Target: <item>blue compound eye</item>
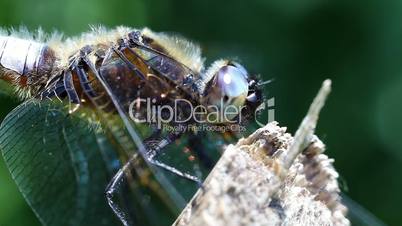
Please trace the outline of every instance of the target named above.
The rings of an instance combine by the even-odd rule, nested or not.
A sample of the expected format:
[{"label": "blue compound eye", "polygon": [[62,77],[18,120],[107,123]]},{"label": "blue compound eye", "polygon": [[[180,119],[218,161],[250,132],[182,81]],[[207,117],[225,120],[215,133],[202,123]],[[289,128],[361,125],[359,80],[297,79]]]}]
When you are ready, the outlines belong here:
[{"label": "blue compound eye", "polygon": [[233,104],[237,106],[239,105],[243,105],[248,93],[248,82],[246,76],[242,70],[234,66],[224,66],[218,71],[216,84],[221,91],[222,96],[224,103],[229,104]]},{"label": "blue compound eye", "polygon": [[247,80],[248,77],[248,73],[246,69],[240,64],[235,62],[231,62],[232,65],[236,68],[244,75]]},{"label": "blue compound eye", "polygon": [[249,89],[248,81],[244,70],[232,65],[224,65],[216,71],[216,72],[206,95],[204,104],[206,104],[208,109],[212,111],[217,111],[217,115],[221,116],[213,123],[231,123],[240,113],[242,108],[245,104]]}]

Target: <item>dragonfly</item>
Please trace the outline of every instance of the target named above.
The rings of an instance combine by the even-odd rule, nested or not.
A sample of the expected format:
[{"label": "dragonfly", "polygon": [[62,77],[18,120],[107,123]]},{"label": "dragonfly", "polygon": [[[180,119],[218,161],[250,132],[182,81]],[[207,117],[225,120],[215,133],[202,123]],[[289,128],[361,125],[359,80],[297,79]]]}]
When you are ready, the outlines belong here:
[{"label": "dragonfly", "polygon": [[264,101],[260,81],[257,76],[249,74],[241,64],[229,59],[216,60],[209,68],[204,68],[204,59],[198,46],[180,36],[154,32],[146,28],[142,29],[119,27],[111,30],[97,28],[78,37],[60,40],[56,38],[20,37],[7,33],[0,35],[0,78],[13,86],[17,95],[24,101],[6,116],[0,127],[0,149],[10,172],[20,191],[43,225],[116,225],[120,223],[124,225],[170,225],[197,188],[219,157],[219,152],[225,143],[232,142],[255,115],[258,108]]},{"label": "dragonfly", "polygon": [[[12,32],[0,32],[0,78],[12,85],[16,94],[23,102],[7,115],[0,127],[0,149],[13,179],[29,205],[43,225],[170,225],[193,195],[218,158],[225,144],[236,141],[243,126],[248,125],[264,104],[262,85],[266,84],[235,61],[226,59],[216,61],[206,68],[198,46],[180,36],[154,32],[148,29],[137,29],[120,27],[110,30],[96,28],[78,37],[62,40],[58,37],[45,37],[40,31],[35,35],[17,35]],[[368,211],[344,195],[343,200],[348,206],[351,219],[358,225],[386,225]]]}]

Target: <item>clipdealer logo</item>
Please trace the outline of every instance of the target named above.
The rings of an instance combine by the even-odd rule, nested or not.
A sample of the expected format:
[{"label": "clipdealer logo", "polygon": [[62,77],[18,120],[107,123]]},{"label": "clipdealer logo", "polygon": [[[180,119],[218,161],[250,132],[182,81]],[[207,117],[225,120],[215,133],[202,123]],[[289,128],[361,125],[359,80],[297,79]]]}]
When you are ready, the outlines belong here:
[{"label": "clipdealer logo", "polygon": [[[211,105],[207,106],[201,105],[194,106],[191,102],[185,99],[175,99],[173,105],[158,105],[156,99],[152,98],[138,98],[131,102],[129,108],[129,115],[132,120],[137,123],[149,123],[156,124],[158,129],[162,129],[162,127],[169,130],[178,129],[183,130],[228,131],[244,131],[245,129],[240,126],[243,119],[242,114],[242,110],[246,106],[226,105],[221,100],[219,105]],[[264,120],[256,116],[266,109],[268,109],[268,123],[275,120],[274,114],[275,112],[273,108],[275,104],[274,98],[271,98],[257,107],[254,113],[255,121],[260,126],[265,126]],[[193,124],[188,126],[188,128],[184,128],[183,124],[187,122],[194,122],[199,124],[197,126]],[[179,109],[185,107],[188,113],[185,117],[181,113]],[[174,126],[167,126],[171,123],[178,124],[177,128]],[[217,124],[223,124],[218,126]]]}]

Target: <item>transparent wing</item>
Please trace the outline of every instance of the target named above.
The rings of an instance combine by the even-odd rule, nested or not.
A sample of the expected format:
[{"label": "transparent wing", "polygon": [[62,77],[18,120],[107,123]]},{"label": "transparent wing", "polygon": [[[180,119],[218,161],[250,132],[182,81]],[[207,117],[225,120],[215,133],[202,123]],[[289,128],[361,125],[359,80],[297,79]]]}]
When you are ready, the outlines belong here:
[{"label": "transparent wing", "polygon": [[141,34],[138,32],[134,32],[129,34],[130,42],[130,47],[126,50],[130,53],[127,55],[132,55],[133,57],[138,58],[148,67],[153,69],[158,75],[168,79],[171,83],[176,85],[180,90],[187,94],[187,98],[197,98],[200,92],[199,88],[203,81],[199,74],[194,72],[188,67],[165,53],[162,47],[157,45],[157,43],[145,43],[139,41]]},{"label": "transparent wing", "polygon": [[[101,134],[90,128],[87,121],[73,115],[68,115],[66,110],[62,106],[47,102],[27,101],[16,108],[5,118],[0,127],[0,148],[5,161],[19,189],[40,220],[43,225],[114,225],[118,222],[109,208],[104,197],[104,188],[107,184],[110,177],[116,169],[105,164],[101,157],[98,140]],[[103,144],[103,151],[112,159],[116,158],[111,149]]]},{"label": "transparent wing", "polygon": [[[7,116],[0,127],[0,149],[10,172],[19,189],[43,225],[119,225],[120,223],[110,208],[105,197],[105,189],[113,176],[122,165],[128,157],[127,153],[135,154],[136,150],[129,133],[125,131],[124,123],[118,115],[102,117],[113,127],[100,130],[83,115],[91,114],[90,109],[82,109],[74,114],[68,114],[68,105],[52,101],[42,101],[30,100],[20,105]],[[139,156],[124,195],[120,198],[128,208],[136,221],[136,225],[169,225],[198,187],[195,183],[183,180],[151,167]]]},{"label": "transparent wing", "polygon": [[[153,106],[142,106],[138,112],[145,118],[153,120],[164,116],[162,111],[156,108],[160,106],[167,106],[172,108],[185,116],[188,112],[183,112],[188,106],[173,105],[175,100],[180,99],[190,98],[185,100],[194,101],[196,105],[198,100],[191,99],[186,91],[191,90],[179,90],[189,86],[182,85],[187,75],[191,75],[193,72],[185,66],[167,56],[162,53],[144,46],[139,46],[133,50],[129,48],[123,49],[121,53],[109,51],[99,70],[99,80],[103,81],[102,85],[106,88],[126,127],[131,129],[130,135],[132,139],[140,149],[144,149],[142,142],[152,135],[152,128],[144,133],[144,124],[137,123],[132,118],[133,102],[139,99],[144,100],[149,97],[152,101],[145,103],[151,105],[157,103]],[[164,161],[170,158],[174,159],[171,165],[179,167],[186,163],[179,163],[183,156],[191,161],[193,157],[189,151],[206,152],[209,148],[202,150],[194,150],[198,147],[191,147],[191,144],[197,141],[195,138],[190,142],[176,142],[166,149],[169,151],[163,151],[161,158],[166,157]],[[216,144],[225,140],[233,141],[234,134],[217,132],[217,133],[212,132],[204,133],[199,132],[196,136],[199,140],[204,142],[198,142],[199,146],[204,147],[214,145],[213,152],[211,158],[216,159],[222,144]],[[142,67],[146,67],[151,68],[154,74],[145,76],[140,73]],[[187,134],[194,134],[194,130],[206,130],[204,128],[187,127]],[[167,129],[169,128],[161,127],[159,137],[164,137],[168,136]],[[189,126],[187,123],[179,124],[172,120],[168,126]],[[136,62],[135,64],[131,65],[121,59],[123,54],[129,61]],[[190,137],[182,136],[180,140],[187,140],[194,137],[190,135]],[[159,122],[153,122],[154,128]],[[127,85],[134,88],[127,89]],[[183,167],[190,171],[189,167]],[[177,130],[174,127],[170,130]],[[146,86],[142,85],[146,82]],[[183,154],[184,151],[187,155]]]},{"label": "transparent wing", "polygon": [[[116,111],[115,113],[106,114],[102,109],[98,109],[102,119],[102,122],[114,138],[122,151],[127,157],[122,163],[132,156],[137,155],[133,173],[129,179],[131,190],[135,200],[139,200],[133,210],[134,219],[141,219],[140,225],[144,225],[144,215],[150,220],[149,225],[165,225],[154,221],[163,218],[170,219],[164,222],[167,225],[173,222],[176,216],[195,192],[198,187],[196,183],[188,181],[149,163],[148,158],[148,151],[144,141],[149,139],[155,133],[155,129],[147,123],[137,123],[130,116],[130,108],[136,99],[142,97],[157,96],[154,92],[159,92],[167,88],[158,78],[150,77],[155,81],[144,81],[144,76],[139,75],[137,70],[133,70],[116,52],[110,50],[99,70],[91,69],[106,92]],[[143,82],[152,82],[152,84],[142,87]],[[171,211],[164,214],[164,209]],[[163,137],[163,134],[159,134],[159,138]]]}]

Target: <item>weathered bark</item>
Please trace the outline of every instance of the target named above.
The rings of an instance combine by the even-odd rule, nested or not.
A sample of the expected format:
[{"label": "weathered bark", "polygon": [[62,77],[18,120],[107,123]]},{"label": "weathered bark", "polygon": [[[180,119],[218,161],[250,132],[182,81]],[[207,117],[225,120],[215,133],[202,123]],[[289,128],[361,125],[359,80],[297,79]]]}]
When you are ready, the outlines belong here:
[{"label": "weathered bark", "polygon": [[314,135],[314,131],[319,113],[330,90],[330,81],[326,80],[293,138],[284,127],[279,127],[277,122],[271,122],[248,137],[240,140],[236,145],[230,145],[226,150],[200,189],[183,211],[174,224],[178,226],[221,226],[266,225],[350,225],[349,221],[345,216],[347,209],[340,201],[339,188],[337,181],[338,174],[332,165],[333,160],[322,154],[326,146]]}]

